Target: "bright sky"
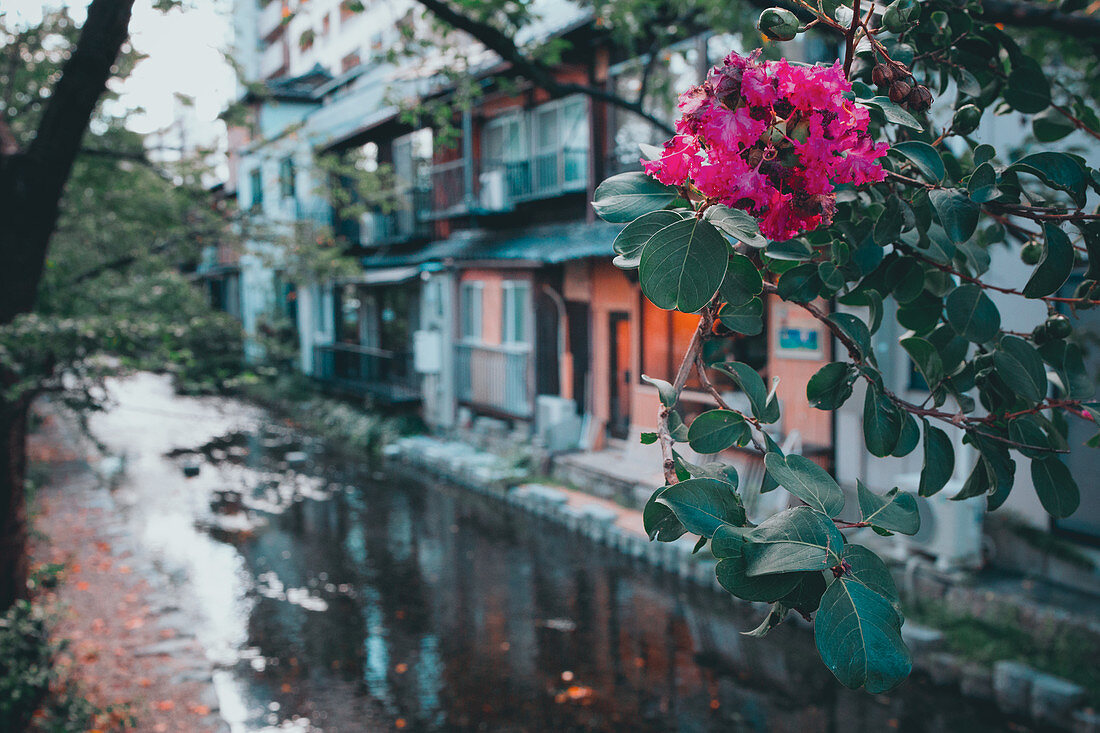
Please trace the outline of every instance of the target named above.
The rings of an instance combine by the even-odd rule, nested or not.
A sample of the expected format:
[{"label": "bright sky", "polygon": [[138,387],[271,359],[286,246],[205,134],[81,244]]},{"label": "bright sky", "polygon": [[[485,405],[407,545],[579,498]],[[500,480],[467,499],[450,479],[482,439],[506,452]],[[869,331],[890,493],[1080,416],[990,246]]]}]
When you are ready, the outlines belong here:
[{"label": "bright sky", "polygon": [[[146,133],[167,128],[183,117],[187,144],[209,144],[220,136],[220,126],[216,118],[235,94],[236,83],[231,67],[224,61],[223,52],[229,50],[232,42],[230,11],[230,0],[184,0],[184,8],[166,14],[153,10],[151,0],[137,0],[130,27],[132,41],[136,49],[149,56],[137,66],[122,88],[122,104],[131,109],[143,108],[145,113],[131,115],[128,125],[136,131]],[[83,22],[87,1],[80,0],[0,0],[0,9],[11,14],[17,22],[32,22],[41,16],[43,6],[68,5],[78,22]],[[195,99],[194,109],[183,109],[175,98],[175,92]],[[166,138],[165,145],[177,145],[180,140],[178,126]]]}]

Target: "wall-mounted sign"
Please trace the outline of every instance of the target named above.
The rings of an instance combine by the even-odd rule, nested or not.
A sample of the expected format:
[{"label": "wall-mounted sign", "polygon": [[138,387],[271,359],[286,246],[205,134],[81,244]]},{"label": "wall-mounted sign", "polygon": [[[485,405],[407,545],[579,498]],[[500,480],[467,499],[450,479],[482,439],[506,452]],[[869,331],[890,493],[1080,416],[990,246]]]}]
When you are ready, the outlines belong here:
[{"label": "wall-mounted sign", "polygon": [[821,323],[800,308],[783,305],[778,310],[775,335],[775,357],[780,358],[819,360],[824,358],[826,334]]}]

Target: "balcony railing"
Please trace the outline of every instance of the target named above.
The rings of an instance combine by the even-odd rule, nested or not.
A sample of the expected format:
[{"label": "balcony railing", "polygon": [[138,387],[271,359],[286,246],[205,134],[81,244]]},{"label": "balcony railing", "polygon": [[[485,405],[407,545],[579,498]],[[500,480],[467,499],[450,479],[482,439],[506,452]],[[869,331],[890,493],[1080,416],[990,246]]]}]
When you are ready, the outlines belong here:
[{"label": "balcony railing", "polygon": [[418,401],[421,396],[418,376],[413,369],[411,354],[352,344],[331,344],[314,346],[313,377],[346,391],[370,396],[389,404],[412,402]]},{"label": "balcony railing", "polygon": [[[489,212],[510,210],[517,203],[554,197],[566,193],[585,190],[588,171],[588,150],[584,148],[567,148],[513,160],[501,160],[485,159],[481,161],[476,194],[473,198],[479,211]],[[462,160],[432,166],[432,180],[435,191],[432,210],[436,218],[468,211]]]},{"label": "balcony railing", "polygon": [[459,401],[473,407],[487,409],[493,412],[512,417],[529,418],[533,415],[533,396],[530,385],[534,384],[531,355],[529,350],[517,347],[459,344],[456,347],[456,388]]},{"label": "balcony railing", "polygon": [[465,160],[459,159],[443,163],[432,165],[430,173],[432,188],[432,211],[437,217],[452,214],[465,212],[467,205],[467,200]]},{"label": "balcony railing", "polygon": [[400,197],[402,206],[388,212],[371,212],[362,217],[359,241],[363,246],[369,246],[390,244],[428,237],[431,235],[430,208],[431,190],[417,188]]}]

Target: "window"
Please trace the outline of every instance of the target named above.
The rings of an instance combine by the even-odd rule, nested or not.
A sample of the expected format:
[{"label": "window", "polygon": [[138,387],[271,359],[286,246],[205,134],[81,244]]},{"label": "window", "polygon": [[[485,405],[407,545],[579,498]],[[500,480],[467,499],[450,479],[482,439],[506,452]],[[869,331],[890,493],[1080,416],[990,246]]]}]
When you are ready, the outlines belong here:
[{"label": "window", "polygon": [[527,317],[530,306],[530,284],[525,281],[506,281],[502,284],[503,292],[502,323],[502,344],[523,345],[528,343]]},{"label": "window", "polygon": [[262,209],[263,203],[263,189],[262,172],[260,168],[256,168],[251,171],[249,175],[249,185],[251,196],[251,209]]},{"label": "window", "polygon": [[460,292],[460,314],[461,336],[463,340],[478,341],[482,340],[482,308],[483,282],[462,282]]},{"label": "window", "polygon": [[294,199],[296,196],[296,167],[292,157],[286,157],[280,163],[279,182],[280,180],[280,192],[283,199]]},{"label": "window", "polygon": [[532,143],[534,155],[534,187],[536,191],[544,192],[582,189],[587,181],[587,166],[589,147],[588,111],[587,101],[581,97],[571,97],[545,104],[535,109],[532,114]]}]

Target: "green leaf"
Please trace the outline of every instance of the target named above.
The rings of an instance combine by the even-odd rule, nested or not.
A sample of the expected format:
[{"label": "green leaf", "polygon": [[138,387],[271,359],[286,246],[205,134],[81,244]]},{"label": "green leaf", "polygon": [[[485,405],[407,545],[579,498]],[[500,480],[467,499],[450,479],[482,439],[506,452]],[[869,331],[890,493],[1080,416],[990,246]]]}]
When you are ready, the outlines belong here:
[{"label": "green leaf", "polygon": [[798,571],[823,571],[839,564],[844,542],[844,538],[831,520],[823,514],[808,507],[795,507],[772,516],[745,535],[749,544],[745,549],[748,575],[760,575]]},{"label": "green leaf", "polygon": [[895,406],[880,390],[876,385],[870,384],[866,391],[863,418],[863,429],[866,446],[873,456],[882,457],[890,455],[896,447],[900,438],[902,426],[902,419]]},{"label": "green leaf", "polygon": [[762,422],[767,423],[775,422],[779,417],[778,405],[772,398],[758,372],[747,364],[739,362],[723,362],[712,366],[726,374],[737,383],[748,398],[754,417]]},{"label": "green leaf", "polygon": [[912,360],[931,391],[940,383],[944,376],[942,360],[936,347],[929,341],[923,338],[914,336],[902,339],[900,343]]},{"label": "green leaf", "polygon": [[691,313],[698,311],[709,302],[718,290],[725,276],[730,250],[727,240],[708,222],[693,217],[667,226],[652,236],[642,250],[639,269],[639,279],[643,293],[657,307]]},{"label": "green leaf", "polygon": [[815,623],[815,638],[820,657],[841,683],[850,688],[864,687],[871,693],[882,693],[894,688],[908,676],[912,666],[909,652],[900,635],[901,618],[888,600],[854,578],[843,576],[834,581],[824,593]]},{"label": "green leaf", "polygon": [[1053,446],[1049,437],[1040,424],[1038,419],[1033,415],[1024,415],[1012,420],[1009,424],[1009,438],[1022,446],[1014,446],[1020,453],[1030,458],[1040,460],[1051,456],[1050,450]]},{"label": "green leaf", "polygon": [[606,221],[614,223],[622,223],[629,222],[643,215],[663,208],[673,201],[677,195],[676,189],[663,184],[644,173],[635,171],[612,176],[601,183],[596,189],[592,205],[597,214]]},{"label": "green leaf", "polygon": [[1069,119],[1054,107],[1049,107],[1032,118],[1032,128],[1034,136],[1041,142],[1053,142],[1061,139],[1075,131],[1076,127]]},{"label": "green leaf", "polygon": [[955,471],[955,447],[951,440],[943,430],[928,424],[928,420],[921,420],[924,424],[924,467],[921,471],[921,480],[920,489],[916,491],[922,496],[930,496],[943,490]]},{"label": "green leaf", "polygon": [[724,524],[743,526],[746,520],[744,508],[733,486],[727,482],[709,478],[692,478],[669,486],[657,497],[657,501],[671,509],[688,531],[706,537],[712,537],[716,529]]},{"label": "green leaf", "polygon": [[1100,280],[1100,221],[1091,221],[1075,224],[1082,233],[1088,259],[1088,269],[1084,277],[1091,280]]},{"label": "green leaf", "polygon": [[720,296],[728,304],[734,306],[743,305],[762,292],[762,279],[759,271],[749,258],[735,253],[731,256],[725,278],[720,288]]},{"label": "green leaf", "polygon": [[747,304],[736,306],[726,304],[721,307],[718,316],[721,323],[732,331],[751,336],[760,334],[763,329],[763,301],[758,297],[754,297]]},{"label": "green leaf", "polygon": [[782,299],[792,302],[808,302],[818,297],[822,285],[817,266],[811,263],[806,263],[788,270],[781,275],[776,285],[776,292]]},{"label": "green leaf", "polygon": [[613,248],[617,255],[613,264],[623,269],[635,269],[639,266],[641,251],[652,235],[661,229],[682,220],[681,216],[677,213],[665,210],[651,212],[642,216],[628,224],[620,231],[613,243]]},{"label": "green leaf", "polygon": [[847,544],[843,554],[843,560],[850,565],[849,575],[884,597],[893,604],[898,605],[899,597],[893,577],[886,565],[879,556],[865,547],[855,544]]},{"label": "green leaf", "polygon": [[972,200],[965,192],[959,189],[934,189],[928,192],[929,199],[937,214],[940,222],[951,241],[957,244],[967,241],[974,233],[979,219],[980,211],[980,205]]},{"label": "green leaf", "polygon": [[666,487],[660,487],[653,493],[643,509],[643,526],[650,540],[656,540],[664,542],[670,542],[677,539],[688,531],[669,507],[656,501]]},{"label": "green leaf", "polygon": [[817,464],[801,455],[792,455],[784,457],[776,453],[766,453],[765,464],[767,470],[777,481],[781,485],[812,508],[834,518],[844,509],[844,493],[832,476]]},{"label": "green leaf", "polygon": [[829,315],[827,319],[834,324],[852,341],[856,344],[860,353],[865,360],[874,356],[871,344],[871,337],[869,328],[862,320],[853,314],[841,312],[836,312]]},{"label": "green leaf", "polygon": [[1054,518],[1065,518],[1071,516],[1080,504],[1080,493],[1077,485],[1067,466],[1057,456],[1040,460],[1033,460],[1031,464],[1031,474],[1033,483],[1043,508]]},{"label": "green leaf", "polygon": [[904,221],[900,199],[893,195],[887,198],[885,207],[882,213],[875,222],[873,233],[873,240],[882,247],[892,243],[900,236]]},{"label": "green leaf", "polygon": [[756,219],[746,212],[738,209],[731,209],[723,205],[719,204],[708,207],[704,213],[704,218],[709,221],[726,234],[754,248],[762,248],[768,244],[768,240],[761,235]]},{"label": "green leaf", "polygon": [[757,627],[749,631],[740,632],[743,635],[758,638],[763,638],[773,628],[783,621],[790,609],[780,603],[776,602],[771,607],[768,614]]},{"label": "green leaf", "polygon": [[646,445],[650,445],[656,443],[658,439],[657,433],[653,432],[642,432],[640,435],[640,440],[641,444]]},{"label": "green leaf", "polygon": [[857,103],[880,110],[889,122],[918,131],[923,131],[923,126],[914,116],[885,96],[876,96],[868,100],[857,100]]},{"label": "green leaf", "polygon": [[661,379],[651,377],[643,374],[641,377],[642,381],[647,383],[657,388],[660,401],[665,406],[670,408],[675,405],[677,398],[677,394],[671,383]]},{"label": "green leaf", "polygon": [[809,614],[815,612],[818,608],[823,594],[826,589],[826,583],[823,572],[800,572],[801,580],[795,589],[779,600],[783,605],[797,610],[802,614]]},{"label": "green leaf", "polygon": [[1000,331],[1001,323],[1000,313],[989,297],[984,293],[981,287],[973,284],[965,284],[959,286],[949,294],[946,300],[946,312],[948,322],[961,337],[972,342],[982,344],[993,340]]},{"label": "green leaf", "polygon": [[745,533],[723,524],[715,533],[712,543],[712,551],[719,560],[715,569],[716,576],[720,584],[731,594],[744,600],[758,602],[773,602],[790,594],[799,584],[805,575],[801,572],[781,573],[752,576],[748,575],[744,550],[746,546]]},{"label": "green leaf", "polygon": [[734,445],[742,445],[750,439],[750,430],[743,416],[735,411],[722,409],[716,409],[702,413],[692,421],[689,431],[689,443],[692,449],[701,454],[717,453]]},{"label": "green leaf", "polygon": [[1092,396],[1095,391],[1095,385],[1089,377],[1084,365],[1082,350],[1077,344],[1067,342],[1063,340],[1053,340],[1042,345],[1039,350],[1044,360],[1055,369],[1066,397],[1073,399],[1086,399]]},{"label": "green leaf", "polygon": [[856,376],[856,372],[849,364],[841,362],[831,362],[823,367],[811,377],[807,385],[807,399],[813,407],[824,410],[836,410],[852,395],[852,384]]},{"label": "green leaf", "polygon": [[1015,110],[1025,113],[1039,113],[1051,104],[1050,85],[1044,74],[1036,67],[1028,65],[1016,67],[1009,75],[1008,82],[1003,94],[1005,101]]},{"label": "green leaf", "polygon": [[898,411],[902,418],[902,426],[898,442],[890,456],[899,457],[903,457],[909,454],[916,448],[920,441],[920,430],[914,417],[907,412]]},{"label": "green leaf", "polygon": [[1008,387],[1018,395],[1032,403],[1037,403],[1045,397],[1047,392],[1047,384],[1046,371],[1038,351],[1025,340],[1011,335],[1006,335],[1001,340],[993,356],[995,370]]},{"label": "green leaf", "polygon": [[1086,204],[1086,194],[1088,179],[1085,168],[1078,159],[1065,153],[1048,151],[1028,155],[1007,167],[1003,173],[1018,172],[1029,173],[1036,176],[1048,187],[1067,192],[1079,208]]},{"label": "green leaf", "polygon": [[1043,256],[1032,275],[1023,288],[1024,295],[1029,298],[1038,298],[1055,293],[1067,280],[1072,270],[1074,262],[1074,253],[1072,244],[1063,230],[1055,224],[1045,223],[1043,227],[1046,245]]},{"label": "green leaf", "polygon": [[910,494],[900,491],[895,487],[883,497],[872,492],[857,478],[857,489],[862,521],[884,529],[908,535],[914,535],[920,528],[920,517],[915,498]]},{"label": "green leaf", "polygon": [[941,183],[947,174],[942,160],[937,150],[927,143],[916,141],[903,141],[890,146],[889,153],[897,154],[906,158],[915,165],[925,177],[935,183]]}]

